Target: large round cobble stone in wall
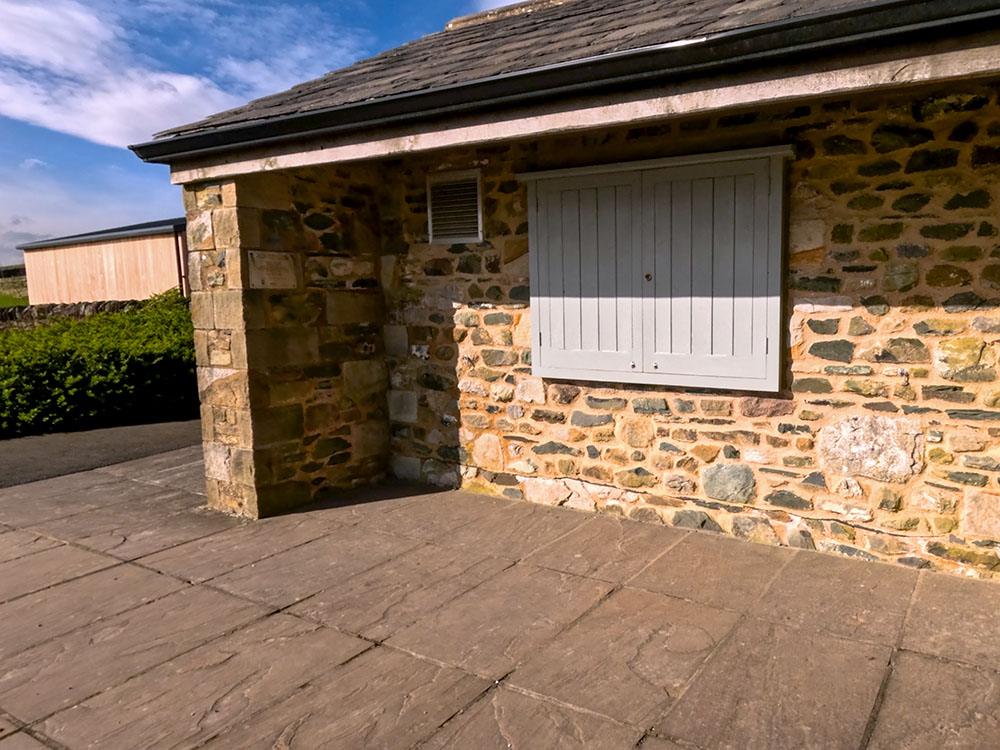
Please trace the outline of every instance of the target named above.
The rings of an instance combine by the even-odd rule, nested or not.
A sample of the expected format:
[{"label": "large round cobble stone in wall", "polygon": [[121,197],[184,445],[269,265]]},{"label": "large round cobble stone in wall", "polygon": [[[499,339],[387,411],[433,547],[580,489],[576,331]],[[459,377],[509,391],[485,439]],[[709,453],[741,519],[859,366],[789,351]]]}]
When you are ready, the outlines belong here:
[{"label": "large round cobble stone in wall", "polygon": [[636,448],[648,447],[653,441],[655,437],[655,428],[649,419],[641,417],[625,417],[618,424],[616,428],[616,437],[627,445]]},{"label": "large round cobble stone in wall", "polygon": [[702,483],[705,494],[712,499],[742,503],[753,503],[756,493],[756,481],[752,469],[744,464],[718,464],[707,467],[704,471],[702,477]]},{"label": "large round cobble stone in wall", "polygon": [[850,476],[861,476],[885,482],[902,483],[924,469],[922,456],[923,438],[919,423],[915,420],[875,415],[859,415],[849,417],[826,426],[820,433],[818,449],[826,469],[835,473]]}]

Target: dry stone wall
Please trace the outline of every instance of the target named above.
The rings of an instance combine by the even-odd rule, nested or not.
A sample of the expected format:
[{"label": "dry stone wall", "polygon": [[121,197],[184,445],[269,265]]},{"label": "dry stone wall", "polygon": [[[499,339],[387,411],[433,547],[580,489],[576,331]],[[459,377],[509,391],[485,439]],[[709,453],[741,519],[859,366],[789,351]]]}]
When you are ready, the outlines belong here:
[{"label": "dry stone wall", "polygon": [[[964,88],[790,106],[448,153],[384,164],[378,194],[381,253],[378,276],[386,302],[384,340],[390,382],[386,401],[391,429],[391,469],[398,476],[687,527],[712,529],[759,541],[989,576],[1000,569],[1000,382],[997,371],[1000,348],[1000,182],[1000,108],[993,86]],[[796,147],[787,175],[788,241],[785,356],[786,388],[779,394],[716,392],[535,378],[531,373],[526,191],[515,172],[790,142]],[[425,178],[429,172],[479,167],[483,180],[485,240],[482,244],[444,246],[427,243]]]},{"label": "dry stone wall", "polygon": [[0,308],[0,329],[11,328],[33,328],[55,320],[66,318],[80,320],[98,313],[116,312],[138,308],[142,305],[142,301],[133,300],[113,301],[105,301],[33,305]]},{"label": "dry stone wall", "polygon": [[28,294],[27,289],[27,277],[23,274],[16,276],[0,276],[0,295],[7,295],[22,298],[27,298]]}]

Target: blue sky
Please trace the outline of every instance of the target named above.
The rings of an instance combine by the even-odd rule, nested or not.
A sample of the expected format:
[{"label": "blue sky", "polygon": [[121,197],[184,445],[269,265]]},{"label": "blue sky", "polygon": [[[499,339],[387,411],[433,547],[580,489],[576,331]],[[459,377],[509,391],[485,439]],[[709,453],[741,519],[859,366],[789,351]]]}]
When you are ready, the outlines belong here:
[{"label": "blue sky", "polygon": [[148,139],[155,132],[272,93],[441,28],[455,16],[505,4],[504,0],[341,0],[321,2],[265,2],[261,0],[0,0],[0,265],[22,262],[17,243],[183,214],[179,189],[170,185],[167,167],[143,164],[124,146]]}]

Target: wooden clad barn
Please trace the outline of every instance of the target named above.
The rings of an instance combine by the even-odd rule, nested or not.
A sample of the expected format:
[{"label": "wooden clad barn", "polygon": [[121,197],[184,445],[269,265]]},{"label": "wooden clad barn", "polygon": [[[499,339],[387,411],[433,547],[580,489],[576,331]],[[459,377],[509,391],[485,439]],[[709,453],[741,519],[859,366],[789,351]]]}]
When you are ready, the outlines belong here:
[{"label": "wooden clad barn", "polygon": [[39,241],[18,246],[25,251],[29,304],[65,303],[107,300],[143,299],[177,286],[187,293],[187,257],[185,232],[186,220],[182,217],[96,231],[89,233]]}]

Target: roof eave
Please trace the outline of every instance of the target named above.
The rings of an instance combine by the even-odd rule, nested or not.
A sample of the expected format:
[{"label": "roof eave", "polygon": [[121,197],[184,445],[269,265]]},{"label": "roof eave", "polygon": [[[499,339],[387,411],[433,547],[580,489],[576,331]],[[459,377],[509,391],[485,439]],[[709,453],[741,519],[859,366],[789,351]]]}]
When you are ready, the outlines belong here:
[{"label": "roof eave", "polygon": [[16,246],[17,250],[28,251],[93,243],[110,240],[171,234],[185,227],[185,220],[171,220],[166,222],[145,228],[131,231],[126,230],[98,232],[37,241]]},{"label": "roof eave", "polygon": [[940,3],[885,0],[877,3],[720,33],[709,37],[621,52],[379,99],[248,122],[154,140],[129,147],[146,162],[167,163],[247,148],[265,146],[300,138],[313,137],[469,113],[564,96],[596,93],[609,88],[637,87],[671,79],[689,79],[748,64],[763,65],[796,56],[827,54],[864,43],[908,42],[939,38],[945,33],[956,36],[998,28],[1000,5],[994,0],[954,0]]}]

